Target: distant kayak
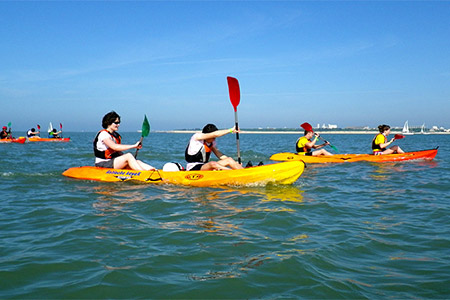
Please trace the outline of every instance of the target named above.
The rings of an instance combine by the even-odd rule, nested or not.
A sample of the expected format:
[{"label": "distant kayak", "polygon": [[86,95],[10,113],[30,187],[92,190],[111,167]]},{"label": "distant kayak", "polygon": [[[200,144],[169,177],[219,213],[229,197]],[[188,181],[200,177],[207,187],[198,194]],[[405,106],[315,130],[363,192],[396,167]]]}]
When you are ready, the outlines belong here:
[{"label": "distant kayak", "polygon": [[374,155],[372,154],[341,154],[330,156],[308,156],[285,152],[283,153],[278,153],[271,156],[270,159],[276,161],[298,161],[300,160],[306,163],[335,163],[356,162],[360,161],[379,162],[389,162],[402,161],[422,159],[423,160],[432,160],[436,156],[438,151],[438,147],[434,149],[409,152],[401,154]]},{"label": "distant kayak", "polygon": [[70,138],[47,138],[35,137],[31,137],[27,139],[29,140],[27,141],[32,142],[69,142],[70,140]]},{"label": "distant kayak", "polygon": [[17,143],[24,144],[26,140],[26,138],[22,137],[18,138],[14,138],[10,139],[11,138],[4,139],[0,139],[0,143]]},{"label": "distant kayak", "polygon": [[285,185],[294,183],[300,177],[304,170],[304,163],[300,161],[292,161],[258,166],[237,170],[205,171],[180,171],[170,172],[158,170],[148,171],[141,171],[103,168],[88,166],[70,168],[63,173],[64,176],[80,179],[110,182],[130,181],[130,180],[153,184],[169,184],[200,187],[227,186],[261,186],[269,184],[281,184]]}]

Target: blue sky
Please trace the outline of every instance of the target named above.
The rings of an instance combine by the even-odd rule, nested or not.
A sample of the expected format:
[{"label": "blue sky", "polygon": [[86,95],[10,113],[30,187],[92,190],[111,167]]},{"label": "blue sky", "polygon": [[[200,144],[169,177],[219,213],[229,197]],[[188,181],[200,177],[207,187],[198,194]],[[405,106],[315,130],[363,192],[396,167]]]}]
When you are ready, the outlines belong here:
[{"label": "blue sky", "polygon": [[231,127],[234,123],[234,112],[228,96],[227,76],[236,77],[240,82],[241,102],[238,108],[240,126],[244,128],[267,127],[298,127],[302,122],[336,124],[340,126],[376,126],[382,123],[400,127],[408,119],[410,126],[423,124],[450,127],[450,1],[116,1],[30,1],[20,2],[0,0],[0,123],[12,122],[14,129],[23,130],[40,125],[63,123],[66,131],[95,131],[100,129],[102,116],[113,109],[122,116],[121,131],[133,131],[141,127],[143,115],[147,115],[153,130],[203,127],[207,123],[215,123],[220,127]]}]

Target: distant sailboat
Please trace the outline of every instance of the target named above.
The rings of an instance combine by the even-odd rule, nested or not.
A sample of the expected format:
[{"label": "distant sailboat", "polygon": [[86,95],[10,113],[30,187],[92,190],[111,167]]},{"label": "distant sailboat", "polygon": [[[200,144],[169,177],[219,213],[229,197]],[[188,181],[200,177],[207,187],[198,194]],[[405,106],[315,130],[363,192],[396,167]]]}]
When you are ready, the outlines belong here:
[{"label": "distant sailboat", "polygon": [[415,133],[411,132],[410,132],[409,128],[408,121],[406,121],[403,127],[402,132],[403,135],[412,135]]},{"label": "distant sailboat", "polygon": [[429,132],[425,132],[425,125],[424,123],[421,127],[421,129],[420,133],[423,134],[431,134]]}]

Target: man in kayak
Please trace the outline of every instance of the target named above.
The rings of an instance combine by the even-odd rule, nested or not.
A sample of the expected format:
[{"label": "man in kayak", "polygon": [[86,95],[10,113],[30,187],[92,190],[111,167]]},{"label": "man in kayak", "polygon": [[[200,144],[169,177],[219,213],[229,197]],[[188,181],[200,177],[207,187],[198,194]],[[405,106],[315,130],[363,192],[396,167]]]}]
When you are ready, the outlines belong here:
[{"label": "man in kayak", "polygon": [[60,138],[59,133],[60,135],[61,131],[56,131],[58,130],[54,129],[48,133],[48,138]]},{"label": "man in kayak", "polygon": [[2,130],[0,133],[0,139],[5,139],[11,136],[11,131],[10,129],[8,133],[7,128],[8,127],[4,126],[3,125]]},{"label": "man in kayak", "polygon": [[[243,167],[232,158],[225,155],[218,150],[216,142],[216,138],[223,136],[229,133],[235,133],[237,132],[235,128],[220,130],[213,124],[208,124],[203,128],[202,133],[195,133],[191,138],[185,150],[185,158],[188,163],[186,167],[187,170],[216,170],[237,169],[242,169]],[[212,151],[219,159],[219,161],[209,161],[209,159]]]},{"label": "man in kayak", "polygon": [[37,133],[35,128],[31,128],[31,129],[27,131],[27,136],[28,138],[32,137],[37,136],[41,133],[38,131]]},{"label": "man in kayak", "polygon": [[[296,149],[297,153],[301,155],[316,156],[322,155],[325,156],[331,156],[334,155],[324,149],[320,149],[330,144],[328,143],[330,142],[326,142],[320,145],[316,145],[316,143],[319,138],[319,134],[315,133],[312,129],[310,130],[305,130],[304,132],[304,136],[299,138],[296,143]],[[312,151],[312,149],[319,149],[321,150]]]},{"label": "man in kayak", "polygon": [[394,142],[395,138],[392,138],[388,143],[387,138],[390,133],[390,126],[386,125],[379,125],[378,128],[380,133],[377,134],[374,138],[372,142],[372,146],[373,154],[376,155],[380,155],[398,153],[404,153],[404,152],[399,146],[395,145],[389,148],[387,148],[388,146]]},{"label": "man in kayak", "polygon": [[122,151],[133,149],[141,149],[142,145],[140,142],[130,145],[121,144],[121,137],[117,131],[118,131],[120,123],[120,117],[116,112],[112,111],[103,116],[102,125],[104,129],[98,132],[94,140],[93,145],[95,157],[95,166],[106,168],[122,169],[143,170],[154,170],[155,168],[139,160],[136,160],[134,156],[130,153],[124,154]]}]

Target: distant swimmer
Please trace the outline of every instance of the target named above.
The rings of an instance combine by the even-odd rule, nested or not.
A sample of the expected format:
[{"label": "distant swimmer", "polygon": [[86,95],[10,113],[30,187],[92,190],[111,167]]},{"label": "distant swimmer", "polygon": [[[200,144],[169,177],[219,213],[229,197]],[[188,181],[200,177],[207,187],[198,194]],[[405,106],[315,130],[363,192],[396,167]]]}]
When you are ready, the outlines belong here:
[{"label": "distant swimmer", "polygon": [[387,139],[390,133],[390,126],[386,125],[379,125],[378,128],[380,133],[379,133],[373,138],[372,142],[372,146],[373,154],[376,155],[380,155],[398,153],[404,153],[404,152],[399,146],[395,145],[389,148],[386,148],[390,145],[395,141],[395,137],[393,138],[388,142]]},{"label": "distant swimmer", "polygon": [[120,123],[120,117],[116,112],[112,111],[103,116],[102,125],[104,129],[98,132],[94,140],[93,144],[95,159],[95,166],[99,167],[119,169],[146,170],[154,170],[155,168],[135,158],[132,153],[123,153],[122,151],[133,149],[141,149],[142,145],[139,141],[132,145],[126,145],[121,143],[121,137],[118,131]]}]

